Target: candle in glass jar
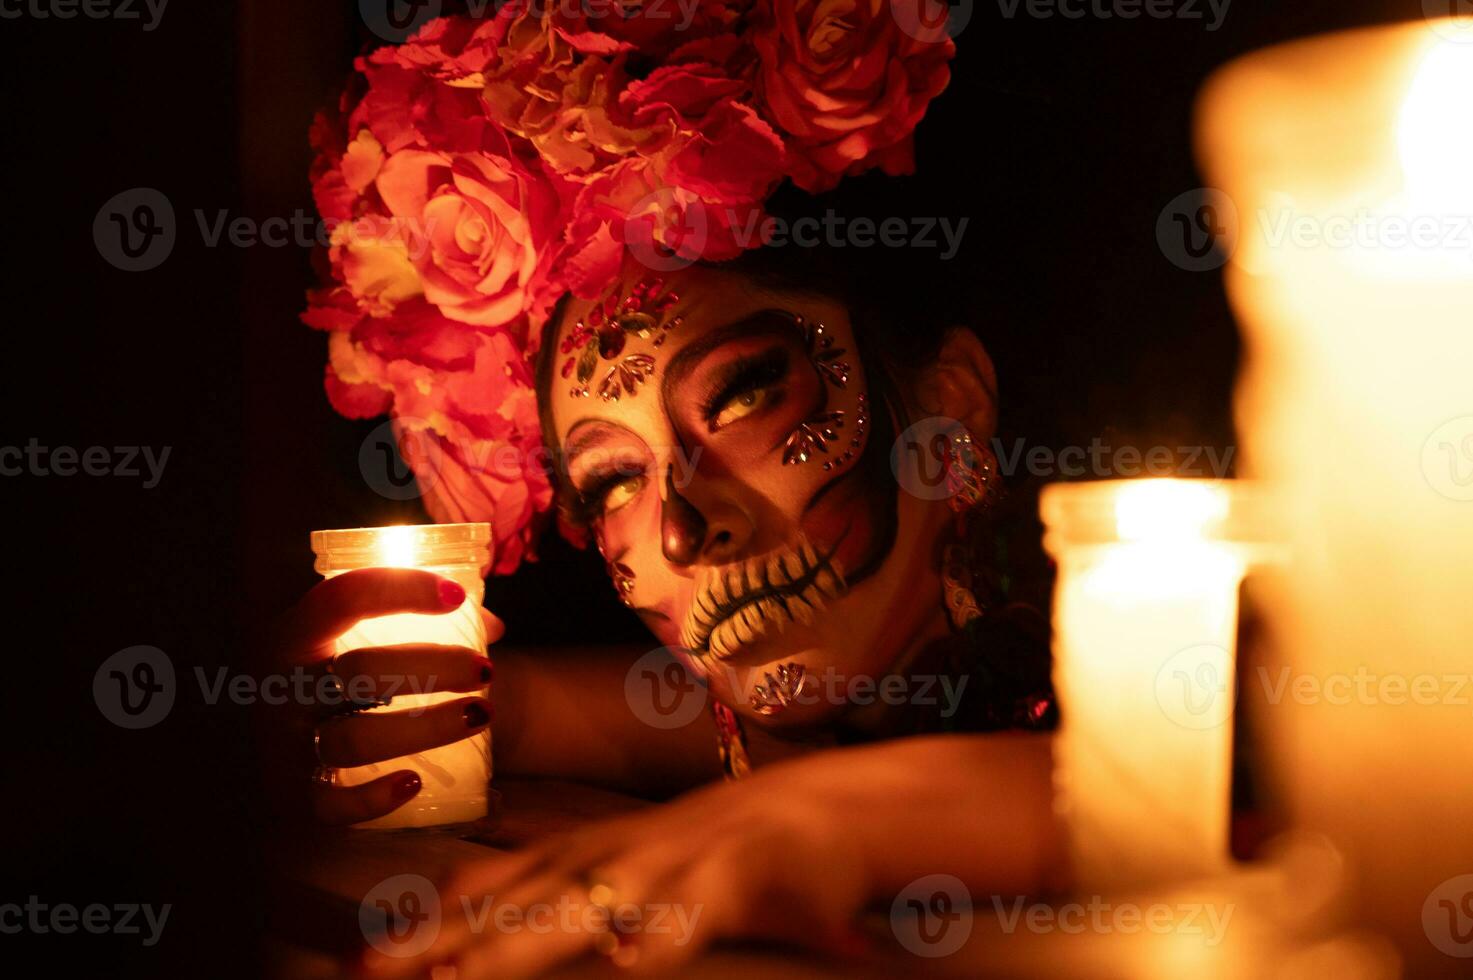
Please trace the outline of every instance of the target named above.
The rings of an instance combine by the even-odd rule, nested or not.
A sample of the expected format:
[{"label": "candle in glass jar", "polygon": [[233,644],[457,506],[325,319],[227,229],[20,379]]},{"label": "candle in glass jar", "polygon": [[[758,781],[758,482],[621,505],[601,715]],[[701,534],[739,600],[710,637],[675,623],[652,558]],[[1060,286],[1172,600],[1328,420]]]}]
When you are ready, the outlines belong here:
[{"label": "candle in glass jar", "polygon": [[1391,933],[1416,976],[1455,975],[1473,951],[1458,905],[1457,876],[1473,869],[1473,837],[1457,817],[1473,799],[1473,768],[1451,761],[1473,736],[1467,692],[1473,631],[1473,293],[1473,21],[1443,18],[1332,34],[1255,52],[1225,67],[1207,83],[1198,110],[1198,149],[1208,179],[1235,202],[1244,224],[1225,276],[1229,297],[1244,334],[1247,355],[1237,394],[1242,467],[1270,492],[1291,533],[1296,572],[1263,591],[1262,602],[1279,657],[1263,669],[1293,694],[1266,703],[1259,725],[1271,743],[1271,779],[1295,824],[1330,836],[1348,855],[1360,918]]},{"label": "candle in glass jar", "polygon": [[[488,563],[491,538],[490,524],[421,525],[318,531],[311,534],[318,572],[328,578],[362,567],[409,567],[425,569],[461,584],[466,596],[459,608],[441,615],[400,614],[362,619],[335,640],[335,654],[357,649],[412,643],[455,645],[483,652],[487,641],[480,609],[484,591],[481,569]],[[335,770],[339,785],[358,785],[396,771],[411,770],[418,774],[423,788],[412,800],[386,815],[354,826],[363,828],[394,829],[465,823],[485,816],[491,771],[491,738],[489,729],[467,739],[378,763]],[[440,692],[416,693],[407,680],[388,705],[368,710],[375,712],[421,711],[435,704],[460,699],[478,692]]]},{"label": "candle in glass jar", "polygon": [[1059,484],[1046,487],[1041,498],[1047,548],[1059,563],[1055,599],[1055,679],[1062,719],[1056,746],[1056,791],[1068,836],[1074,877],[1081,888],[1098,890],[1136,887],[1224,869],[1229,851],[1232,714],[1238,590],[1246,570],[1245,552],[1225,538],[1230,520],[1241,522],[1241,502],[1235,513],[1233,485],[1221,481],[1162,479]]}]

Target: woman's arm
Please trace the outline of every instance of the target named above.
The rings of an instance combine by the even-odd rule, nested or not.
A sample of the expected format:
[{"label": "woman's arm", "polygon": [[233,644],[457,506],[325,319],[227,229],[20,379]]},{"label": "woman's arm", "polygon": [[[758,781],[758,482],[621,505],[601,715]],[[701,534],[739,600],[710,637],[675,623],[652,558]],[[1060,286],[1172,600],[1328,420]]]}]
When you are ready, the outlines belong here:
[{"label": "woman's arm", "polygon": [[659,930],[639,918],[620,926],[626,940],[636,945],[641,966],[671,969],[719,938],[771,939],[839,952],[854,945],[856,915],[869,906],[886,906],[915,880],[938,872],[958,876],[979,901],[992,894],[1040,894],[1063,885],[1063,849],[1052,811],[1050,735],[999,735],[921,737],[821,752],[760,769],[747,780],[706,786],[671,803],[600,823],[464,869],[440,896],[441,908],[479,908],[509,902],[521,908],[571,908],[575,925],[550,933],[480,929],[460,916],[446,919],[433,946],[420,957],[400,959],[369,951],[363,965],[377,975],[419,974],[439,963],[453,964],[462,979],[543,971],[608,939],[607,928],[590,927],[581,910],[612,907],[673,911],[679,928]]},{"label": "woman's arm", "polygon": [[[851,768],[866,785],[834,788],[837,793],[850,795],[855,805],[865,807],[866,818],[854,829],[864,837],[871,886],[877,896],[892,896],[922,875],[940,872],[955,874],[976,894],[1041,894],[1064,885],[1063,845],[1053,811],[1051,735],[998,733],[989,735],[949,735],[903,739],[837,752],[827,764],[832,768]],[[798,782],[809,778],[808,764],[823,764],[816,758],[789,763]]]}]

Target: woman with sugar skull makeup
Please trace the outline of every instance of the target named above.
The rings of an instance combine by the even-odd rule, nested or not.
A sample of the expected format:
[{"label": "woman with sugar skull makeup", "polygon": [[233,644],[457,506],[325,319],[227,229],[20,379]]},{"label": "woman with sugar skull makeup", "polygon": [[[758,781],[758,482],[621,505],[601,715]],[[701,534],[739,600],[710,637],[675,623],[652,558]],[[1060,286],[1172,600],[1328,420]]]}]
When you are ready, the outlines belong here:
[{"label": "woman with sugar skull makeup", "polygon": [[[495,727],[496,771],[594,781],[670,803],[488,862],[447,887],[526,903],[576,891],[588,905],[670,903],[704,911],[683,939],[617,929],[479,935],[449,926],[421,958],[370,956],[366,966],[387,975],[450,962],[462,976],[531,972],[597,948],[623,964],[670,965],[728,937],[765,937],[838,951],[853,948],[855,914],[929,873],[955,874],[973,890],[1032,892],[1060,880],[1046,734],[1055,722],[1045,629],[1026,575],[1002,562],[1009,505],[989,449],[998,422],[997,377],[977,334],[944,320],[929,292],[901,276],[902,262],[829,250],[762,247],[763,217],[876,168],[892,175],[913,170],[912,133],[932,99],[946,87],[953,43],[920,9],[896,0],[838,7],[808,0],[708,0],[683,29],[627,4],[620,18],[512,3],[483,18],[443,18],[358,62],[363,84],[314,129],[319,209],[337,223],[329,283],[311,296],[308,324],[330,333],[327,393],[339,412],[360,419],[390,412],[437,521],[490,521],[495,527],[493,574],[511,574],[555,515],[569,537],[593,539],[617,593],[705,693],[710,710],[678,728],[655,728],[633,711],[624,691],[630,660],[599,652],[560,660],[498,656],[492,704],[476,696],[423,712],[417,719],[356,715],[317,726],[319,751],[335,767],[401,755]],[[370,569],[317,586],[293,614],[295,664],[320,660],[323,641],[365,615],[440,611],[444,586],[430,572]],[[349,788],[302,781],[317,817],[352,824],[391,811],[419,791],[413,773]],[[443,674],[484,676],[485,651],[443,650]],[[321,738],[323,726],[357,725],[353,738]]]}]

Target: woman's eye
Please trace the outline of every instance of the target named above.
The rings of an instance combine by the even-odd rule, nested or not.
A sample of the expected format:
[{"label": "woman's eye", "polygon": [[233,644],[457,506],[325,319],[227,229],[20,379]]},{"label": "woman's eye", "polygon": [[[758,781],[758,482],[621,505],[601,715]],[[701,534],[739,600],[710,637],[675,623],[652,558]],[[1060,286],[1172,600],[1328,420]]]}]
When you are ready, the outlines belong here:
[{"label": "woman's eye", "polygon": [[617,510],[632,500],[643,486],[644,480],[643,476],[632,476],[611,485],[604,495],[602,509],[603,513],[607,514]]},{"label": "woman's eye", "polygon": [[756,412],[771,402],[775,393],[775,388],[769,386],[749,389],[727,400],[712,420],[712,429],[719,429],[739,419]]}]

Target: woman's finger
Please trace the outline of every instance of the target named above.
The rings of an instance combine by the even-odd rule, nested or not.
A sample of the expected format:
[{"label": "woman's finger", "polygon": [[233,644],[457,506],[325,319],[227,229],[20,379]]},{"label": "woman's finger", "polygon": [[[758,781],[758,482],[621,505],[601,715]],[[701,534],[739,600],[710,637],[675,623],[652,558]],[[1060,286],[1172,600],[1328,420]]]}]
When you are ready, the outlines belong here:
[{"label": "woman's finger", "polygon": [[329,825],[346,825],[373,819],[393,811],[417,795],[422,785],[418,774],[409,770],[401,770],[360,785],[343,787],[314,783],[312,789],[312,808],[318,820]]},{"label": "woman's finger", "polygon": [[447,955],[456,968],[458,978],[537,976],[560,963],[592,950],[608,929],[608,909],[594,902],[586,884],[560,870],[544,870],[513,883],[506,891],[470,897],[471,905],[486,911],[485,928],[461,930],[437,953],[436,960]]},{"label": "woman's finger", "polygon": [[451,961],[455,967],[457,980],[484,980],[541,976],[558,965],[593,951],[602,934],[603,909],[590,909],[586,899],[573,895],[560,904],[557,900],[528,904],[518,926],[486,936]]},{"label": "woman's finger", "polygon": [[640,910],[643,916],[640,928],[626,939],[633,947],[624,953],[629,965],[641,972],[663,973],[678,969],[718,937],[727,934],[746,917],[749,903],[761,902],[760,872],[747,872],[720,856],[714,855],[650,886]]},{"label": "woman's finger", "polygon": [[[691,916],[688,905],[676,901],[680,892],[661,890],[658,902],[653,899],[652,883],[679,882],[705,849],[687,840],[648,836],[632,851],[617,834],[612,845],[602,833],[578,835],[579,840],[602,843],[598,849],[580,848],[574,840],[564,849],[580,855],[571,862],[560,852],[554,861],[540,863],[538,874],[512,881],[494,892],[497,907],[516,908],[525,920],[525,926],[475,938],[454,961],[461,977],[536,975],[578,955],[593,951],[612,957],[621,967],[635,964],[646,932],[671,936],[677,950],[689,940],[700,911]],[[544,923],[556,911],[556,932],[549,932]]]},{"label": "woman's finger", "polygon": [[491,723],[491,702],[484,698],[463,698],[421,709],[385,712],[362,712],[326,721],[318,726],[318,755],[324,765],[340,768],[360,766],[408,755],[455,742],[485,730]]},{"label": "woman's finger", "polygon": [[360,619],[400,613],[441,614],[457,609],[465,599],[464,588],[452,580],[421,569],[399,568],[364,568],[344,573],[320,582],[307,593],[289,617],[283,630],[278,652],[292,662],[299,662],[304,655],[311,659],[318,648],[347,630]]},{"label": "woman's finger", "polygon": [[483,653],[459,646],[414,643],[356,649],[342,653],[333,662],[332,671],[342,685],[344,695],[352,701],[365,701],[407,694],[477,691],[490,683],[493,675],[493,664]]},{"label": "woman's finger", "polygon": [[504,896],[465,887],[472,876],[479,880],[548,880],[542,870],[549,864],[549,854],[541,847],[534,846],[525,850],[480,861],[473,870],[458,873],[439,889],[441,908],[466,913],[445,915],[433,944],[419,956],[411,958],[392,956],[374,948],[364,949],[360,963],[362,974],[384,979],[423,974],[428,965],[453,961],[473,944],[490,941],[492,932],[497,928],[496,908],[505,904]]}]

